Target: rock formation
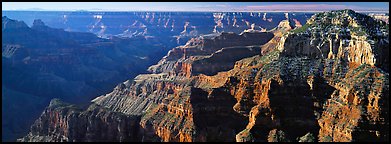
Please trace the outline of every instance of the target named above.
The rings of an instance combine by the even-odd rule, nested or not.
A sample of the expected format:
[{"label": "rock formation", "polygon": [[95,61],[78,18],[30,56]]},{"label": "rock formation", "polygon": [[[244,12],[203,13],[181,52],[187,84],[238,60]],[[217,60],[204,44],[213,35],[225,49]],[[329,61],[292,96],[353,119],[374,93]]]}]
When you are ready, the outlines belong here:
[{"label": "rock formation", "polygon": [[93,104],[89,106],[86,110],[82,111],[82,109],[77,106],[64,103],[57,99],[53,99],[37,121],[33,127],[31,127],[31,133],[22,141],[43,142],[50,142],[54,141],[61,142],[66,141],[70,142],[79,141],[120,141],[118,142],[127,141],[139,141],[137,138],[140,117],[125,115],[121,113],[110,111],[104,108]]},{"label": "rock formation", "polygon": [[[141,141],[181,141],[185,142],[202,141],[275,142],[302,141],[340,142],[361,141],[389,141],[388,98],[389,89],[388,58],[388,42],[384,38],[389,34],[376,36],[374,30],[382,29],[383,25],[371,18],[350,10],[342,10],[316,14],[302,27],[290,30],[289,21],[282,21],[276,29],[263,33],[243,33],[239,35],[224,32],[220,35],[205,36],[191,40],[184,46],[174,48],[156,65],[149,68],[152,74],[139,75],[132,81],[127,81],[118,85],[112,92],[94,99],[93,104],[108,110],[128,116],[140,116],[139,128],[132,129]],[[32,132],[20,141],[35,141],[37,137],[59,135],[69,139],[69,135],[55,132],[49,128],[40,125],[48,114],[44,113],[34,124]],[[365,32],[350,30],[351,35],[346,34],[348,30],[358,27]],[[355,33],[359,33],[367,38],[356,37]],[[51,132],[40,134],[35,131],[47,131]],[[372,46],[369,38],[376,39]],[[80,138],[78,141],[87,141]],[[336,32],[334,38],[332,31]]]}]

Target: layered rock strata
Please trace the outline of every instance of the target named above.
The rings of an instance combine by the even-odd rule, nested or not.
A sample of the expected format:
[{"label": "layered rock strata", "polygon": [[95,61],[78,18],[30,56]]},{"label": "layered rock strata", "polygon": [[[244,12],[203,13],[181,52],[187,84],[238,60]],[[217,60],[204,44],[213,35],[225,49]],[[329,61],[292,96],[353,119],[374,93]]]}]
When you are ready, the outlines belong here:
[{"label": "layered rock strata", "polygon": [[[320,32],[310,35],[305,33],[318,28],[310,23],[331,24],[356,27],[362,26],[367,29],[377,29],[357,21],[368,18],[349,10],[317,14],[308,21],[306,25],[292,30],[288,28],[278,28],[268,33],[273,33],[274,37],[257,41],[262,43],[246,43],[245,39],[237,45],[230,38],[238,39],[245,34],[235,35],[227,33],[207,40],[203,39],[194,39],[188,42],[185,46],[174,49],[156,65],[149,68],[153,74],[140,75],[132,82],[128,81],[118,85],[112,93],[96,98],[93,103],[113,111],[122,113],[126,115],[141,116],[139,134],[141,141],[224,141],[253,142],[268,141],[272,142],[303,141],[339,142],[344,141],[389,141],[388,100],[389,85],[388,62],[384,59],[385,54],[376,53],[387,51],[387,41],[383,44],[376,44],[372,47],[367,45],[361,40],[350,40],[351,46],[340,42],[350,38],[341,35],[331,40],[323,38],[328,34]],[[226,58],[224,54],[231,55],[232,48],[246,53],[236,58]],[[252,55],[250,48],[259,47],[258,55]],[[215,67],[201,69],[203,64],[208,65],[214,63]],[[330,31],[338,29],[334,25],[328,26]],[[264,35],[259,39],[266,38],[267,32],[253,35]],[[364,35],[373,37],[372,33],[366,31]],[[227,67],[226,63],[232,63],[232,67]],[[214,41],[210,46],[207,41]],[[287,25],[282,22],[281,26]],[[31,140],[29,135],[26,139]]]}]

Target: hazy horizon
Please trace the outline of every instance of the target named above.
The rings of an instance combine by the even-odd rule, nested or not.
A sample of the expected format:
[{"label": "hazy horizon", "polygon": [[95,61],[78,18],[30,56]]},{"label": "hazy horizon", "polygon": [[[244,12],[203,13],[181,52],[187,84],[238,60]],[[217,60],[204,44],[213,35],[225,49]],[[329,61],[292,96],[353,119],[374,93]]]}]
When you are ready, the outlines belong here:
[{"label": "hazy horizon", "polygon": [[361,12],[389,12],[389,2],[247,2],[243,3],[231,2],[2,2],[2,11],[103,11],[112,12],[139,11],[152,11],[175,12],[318,12],[345,9],[350,9]]}]

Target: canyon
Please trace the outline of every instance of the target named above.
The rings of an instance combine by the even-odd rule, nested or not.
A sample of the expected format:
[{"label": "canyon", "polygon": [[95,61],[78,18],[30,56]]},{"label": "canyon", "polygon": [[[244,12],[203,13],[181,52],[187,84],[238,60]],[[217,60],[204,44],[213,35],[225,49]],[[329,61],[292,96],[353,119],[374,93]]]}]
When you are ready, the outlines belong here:
[{"label": "canyon", "polygon": [[288,20],[294,25],[293,21],[297,21],[297,23],[304,23],[314,13],[286,13],[248,12],[141,12],[105,12],[83,11],[67,12],[23,11],[2,11],[2,14],[7,16],[12,19],[22,20],[30,27],[35,19],[40,19],[50,27],[63,29],[72,32],[88,32],[93,33],[100,37],[109,39],[115,37],[138,37],[143,36],[160,38],[166,41],[173,41],[181,45],[185,44],[190,39],[205,34],[225,32],[232,32],[239,33],[247,29],[262,30],[269,30],[277,26],[281,20],[287,19],[286,16],[289,16]]},{"label": "canyon", "polygon": [[110,92],[116,84],[144,72],[147,67],[156,62],[163,56],[164,56],[171,46],[176,46],[175,42],[172,43],[161,41],[157,39],[140,37],[136,38],[125,38],[103,39],[98,37],[94,34],[85,32],[68,32],[61,29],[51,28],[47,26],[40,20],[35,20],[33,26],[29,27],[23,22],[10,19],[7,17],[2,17],[2,69],[2,96],[3,104],[2,108],[3,132],[3,137],[7,140],[21,136],[39,115],[53,98],[60,98],[65,101],[73,103],[84,103],[99,95]]},{"label": "canyon", "polygon": [[[18,138],[28,133],[28,129],[53,98],[58,98],[68,103],[81,104],[87,103],[97,96],[111,92],[117,84],[126,80],[131,80],[139,74],[147,73],[147,68],[156,63],[172,48],[184,44],[189,40],[196,37],[206,35],[216,35],[225,31],[237,33],[244,31],[265,31],[278,25],[279,21],[286,18],[286,13],[270,13],[265,17],[271,20],[261,20],[261,13],[236,12],[232,13],[192,12],[124,12],[54,11],[2,11],[2,66],[3,70],[2,93],[3,97],[2,116],[2,137],[3,141],[14,141]],[[223,51],[241,52],[242,54],[225,65],[225,70],[232,68],[231,63],[246,56],[250,56],[258,52],[258,48],[228,48]],[[289,21],[295,19],[304,23],[311,13],[289,13]],[[217,52],[212,59],[202,58],[209,61],[195,61],[196,66],[202,66],[202,63],[221,58],[223,52]],[[218,72],[222,68],[216,68],[209,73],[212,74]],[[185,62],[182,69],[186,69]]]},{"label": "canyon", "polygon": [[[339,10],[314,14],[307,21],[300,24],[290,21],[288,15],[274,27],[267,30],[245,29],[241,33],[225,32],[202,35],[191,38],[183,45],[173,48],[156,64],[148,68],[149,73],[142,74],[118,84],[113,91],[93,99],[89,105],[77,105],[64,103],[57,99],[51,100],[49,105],[31,127],[30,132],[17,141],[44,141],[48,142],[68,141],[72,142],[85,141],[200,142],[221,141],[254,142],[376,142],[389,140],[389,58],[388,23],[376,20],[369,16],[350,10]],[[11,53],[19,46],[9,46],[7,53]],[[217,19],[224,16],[216,14]],[[262,16],[266,19],[266,13]]]}]

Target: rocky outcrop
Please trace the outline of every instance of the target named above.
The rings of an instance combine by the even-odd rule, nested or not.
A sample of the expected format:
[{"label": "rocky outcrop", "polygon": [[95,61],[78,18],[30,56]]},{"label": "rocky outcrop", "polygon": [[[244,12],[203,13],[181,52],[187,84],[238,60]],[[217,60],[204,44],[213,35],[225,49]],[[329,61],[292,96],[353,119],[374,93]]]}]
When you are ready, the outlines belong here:
[{"label": "rocky outcrop", "polygon": [[378,20],[380,20],[388,24],[389,22],[389,15],[387,14],[383,14],[372,13],[368,14],[368,15]]},{"label": "rocky outcrop", "polygon": [[95,98],[92,102],[105,106],[112,110],[120,112],[131,115],[141,115],[145,113],[149,109],[154,107],[163,100],[167,97],[174,94],[179,94],[187,83],[189,83],[188,80],[182,79],[175,80],[174,77],[171,77],[167,74],[163,73],[161,74],[156,74],[140,75],[135,78],[133,82],[127,81],[123,83],[118,85],[111,93]]},{"label": "rocky outcrop", "polygon": [[[321,56],[322,52],[312,48],[307,43],[311,39],[302,35],[306,34],[291,34],[286,37],[282,37],[283,46],[279,44],[277,45],[278,49],[282,51],[280,57],[277,61],[282,63],[278,64],[273,62],[260,66],[265,70],[251,68],[246,71],[242,70],[244,74],[234,78],[234,83],[228,87],[236,86],[231,93],[237,98],[238,102],[234,107],[236,111],[244,115],[249,115],[249,123],[246,128],[236,136],[246,138],[253,137],[247,141],[259,140],[266,141],[265,135],[269,132],[265,128],[271,129],[275,128],[279,128],[288,133],[289,140],[294,140],[308,132],[315,133],[318,137],[320,141],[385,141],[388,137],[388,130],[380,127],[387,127],[388,111],[388,94],[382,91],[388,92],[388,74],[379,68],[374,67],[374,63],[368,65],[369,61],[352,61],[350,57],[346,58],[328,59]],[[356,50],[349,53],[356,55],[366,51],[367,47],[357,44],[361,46],[355,46]],[[371,102],[381,105],[386,109],[378,110],[372,109]],[[348,51],[349,47],[339,47],[339,51]],[[253,64],[255,59],[249,59],[243,63]],[[371,119],[373,110],[378,119]],[[268,79],[262,78],[256,78],[263,74]],[[284,95],[292,95],[294,92],[294,97],[284,97]],[[375,102],[376,97],[383,100]],[[374,90],[379,97],[373,96]],[[249,75],[257,77],[253,80]],[[250,66],[245,66],[241,65],[242,69]],[[375,80],[378,85],[372,85]],[[362,55],[361,60],[366,59]],[[295,91],[289,92],[289,88]],[[296,111],[290,111],[287,107]],[[345,85],[343,89],[340,85]],[[340,99],[345,99],[343,103]],[[309,74],[315,72],[314,75]],[[306,104],[307,99],[309,103]],[[366,108],[370,109],[362,110]]]},{"label": "rocky outcrop", "polygon": [[229,70],[233,68],[236,61],[246,57],[257,55],[260,53],[260,47],[258,46],[248,46],[246,47],[240,46],[238,47],[229,47],[223,48],[207,57],[203,57],[202,59],[198,59],[194,61],[191,67],[191,71],[193,75],[201,74],[210,75],[214,75],[218,73],[218,72],[225,71]]},{"label": "rocky outcrop", "polygon": [[290,142],[286,137],[284,132],[280,130],[274,129],[270,131],[268,137],[268,142]]},{"label": "rocky outcrop", "polygon": [[[371,112],[359,111],[350,111],[355,107],[349,104],[339,104],[330,105],[329,102],[346,96],[338,92],[347,90],[353,93],[358,93],[363,94],[363,98],[368,99],[362,101],[369,101],[374,96],[370,96],[371,91],[381,92],[382,102],[378,101],[375,105],[382,105],[384,112],[376,111],[376,116],[383,117],[378,120],[363,120],[366,121],[373,121],[371,128],[378,127],[377,130],[367,130],[368,133],[377,131],[379,138],[371,137],[375,140],[383,141],[388,137],[387,130],[374,125],[381,125],[386,126],[387,116],[387,94],[380,91],[388,91],[388,82],[386,78],[377,82],[379,87],[371,86],[371,90],[367,89],[371,83],[358,81],[354,78],[350,77],[350,72],[357,71],[353,68],[344,72],[341,63],[332,65],[328,64],[324,64],[320,61],[316,62],[312,62],[308,59],[287,58],[280,58],[278,61],[283,63],[278,64],[273,62],[263,66],[264,69],[249,69],[247,74],[237,76],[231,86],[233,95],[237,97],[238,102],[234,107],[235,110],[244,115],[248,115],[249,119],[249,123],[243,131],[248,136],[243,136],[241,131],[237,136],[244,137],[252,136],[252,140],[266,141],[267,129],[279,128],[286,132],[291,141],[310,132],[318,136],[320,142],[323,138],[328,139],[327,134],[336,138],[328,141],[362,141],[362,136],[355,135],[353,134],[365,131],[361,127],[357,129],[358,125],[347,127],[346,124],[356,120],[348,120],[356,118],[361,119],[366,119],[372,115]],[[334,129],[335,125],[339,125],[343,128],[347,129],[350,134],[349,139],[339,139],[336,131],[344,131],[338,128]],[[337,82],[346,79],[353,85],[360,89],[348,88],[342,89],[337,85],[345,84],[345,82]],[[387,78],[387,73],[380,74],[381,70],[362,65],[362,67],[367,67],[366,71],[372,71]],[[375,81],[380,77],[362,73],[362,79],[374,79]],[[254,75],[255,79],[246,76],[251,75],[250,71],[259,72]],[[359,107],[372,107],[362,102]],[[351,101],[358,99],[352,97]],[[345,138],[345,133],[340,135]],[[345,113],[345,116],[338,116]],[[278,75],[273,75],[274,71]],[[324,131],[329,131],[326,135]],[[261,74],[262,78],[258,78]],[[334,111],[332,115],[330,111]],[[236,88],[232,87],[236,85]]]},{"label": "rocky outcrop", "polygon": [[389,48],[387,24],[377,21],[366,15],[355,12],[351,10],[344,10],[340,11],[336,11],[314,14],[303,27],[295,29],[290,35],[286,36],[286,42],[284,45],[283,55],[290,56],[305,56],[313,58],[341,59],[345,61],[360,64],[367,64],[381,68],[387,71],[389,66],[388,57]]},{"label": "rocky outcrop", "polygon": [[4,16],[2,18],[2,32],[6,30],[7,29],[22,29],[22,30],[24,29],[25,30],[29,28],[23,21],[19,21],[10,19],[8,17]]},{"label": "rocky outcrop", "polygon": [[138,133],[139,127],[138,123],[141,117],[125,115],[121,113],[110,111],[103,107],[98,106],[94,104],[90,105],[86,110],[80,108],[74,105],[64,103],[57,99],[53,99],[50,104],[32,126],[31,131],[27,136],[17,140],[19,141],[42,142],[61,142],[66,141],[70,142],[107,141],[139,141]]},{"label": "rocky outcrop", "polygon": [[353,68],[347,72],[344,79],[334,85],[337,90],[332,94],[330,99],[326,101],[322,115],[322,116],[318,121],[321,128],[318,136],[320,141],[370,141],[385,141],[389,136],[387,128],[388,115],[388,90],[389,92],[388,74],[382,72],[367,65],[363,65]]},{"label": "rocky outcrop", "polygon": [[[273,33],[255,32],[254,33],[246,32],[239,35],[232,33],[222,33],[218,35],[208,36],[202,36],[198,38],[193,38],[184,46],[177,47],[170,51],[168,53],[158,64],[150,67],[149,70],[154,73],[173,73],[177,75],[183,75],[188,77],[202,73],[208,75],[213,75],[221,71],[232,69],[235,62],[243,58],[259,54],[260,50],[259,45],[263,45],[273,37]],[[208,70],[204,68],[209,67]]]}]

